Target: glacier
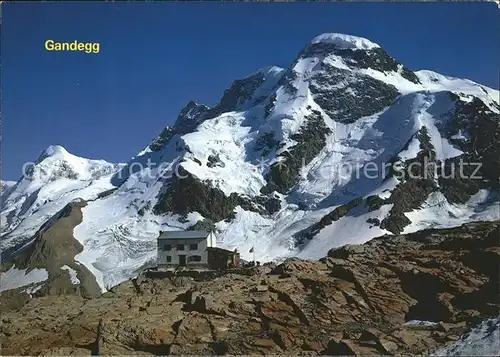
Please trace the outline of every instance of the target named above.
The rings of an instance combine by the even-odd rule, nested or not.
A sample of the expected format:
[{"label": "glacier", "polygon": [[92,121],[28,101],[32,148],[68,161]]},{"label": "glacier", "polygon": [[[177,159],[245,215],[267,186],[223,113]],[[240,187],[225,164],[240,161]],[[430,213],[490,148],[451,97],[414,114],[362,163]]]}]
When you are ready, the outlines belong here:
[{"label": "glacier", "polygon": [[[83,209],[83,222],[74,228],[74,237],[84,248],[74,259],[93,272],[102,291],[132,277],[156,257],[156,240],[159,231],[186,229],[207,218],[195,210],[184,215],[174,212],[157,213],[154,209],[181,168],[200,181],[229,197],[233,195],[250,200],[261,197],[273,166],[299,145],[298,138],[314,112],[321,117],[326,130],[324,144],[314,158],[301,167],[296,182],[285,193],[273,191],[272,198],[280,203],[280,210],[267,215],[236,204],[232,216],[213,222],[217,231],[218,246],[239,250],[243,259],[252,260],[251,247],[259,261],[278,261],[291,256],[316,259],[323,257],[329,249],[346,244],[358,244],[391,232],[366,221],[382,221],[394,206],[387,203],[375,211],[359,204],[348,213],[320,230],[305,244],[297,245],[296,235],[319,221],[333,210],[358,197],[389,197],[398,184],[398,180],[379,174],[376,178],[358,177],[351,172],[341,172],[344,167],[364,167],[372,162],[378,168],[395,156],[407,161],[417,157],[420,149],[417,133],[425,126],[438,160],[445,161],[465,153],[441,132],[456,103],[450,96],[452,92],[459,102],[469,103],[476,97],[493,113],[500,114],[499,92],[466,79],[448,77],[428,70],[410,71],[386,54],[379,45],[360,37],[338,34],[322,34],[311,41],[287,69],[269,65],[236,82],[224,94],[219,104],[212,108],[193,102],[181,114],[173,127],[167,127],[163,134],[126,163],[111,163],[77,157],[59,145],[48,148],[17,183],[2,183],[2,250],[15,251],[28,244],[41,226],[68,203],[80,198],[88,203]],[[405,227],[404,234],[430,227],[447,227],[475,220],[499,220],[498,199],[493,190],[482,189],[464,203],[449,202],[440,192],[430,194],[420,208],[404,213],[411,223]],[[263,138],[270,138],[273,144],[262,149]],[[348,110],[353,104],[360,113]],[[367,93],[381,93],[366,99]]]}]

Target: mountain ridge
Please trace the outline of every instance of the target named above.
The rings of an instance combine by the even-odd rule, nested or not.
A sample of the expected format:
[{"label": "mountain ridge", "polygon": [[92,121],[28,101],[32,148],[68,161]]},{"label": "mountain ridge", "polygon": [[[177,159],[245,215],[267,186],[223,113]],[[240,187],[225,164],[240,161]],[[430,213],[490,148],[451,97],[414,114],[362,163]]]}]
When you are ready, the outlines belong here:
[{"label": "mountain ridge", "polygon": [[[250,248],[256,247],[257,258],[263,261],[280,260],[290,256],[318,259],[330,248],[349,243],[361,243],[388,233],[405,233],[430,227],[447,227],[477,220],[498,220],[498,182],[493,181],[499,170],[494,155],[498,152],[499,118],[498,91],[470,81],[443,76],[431,71],[411,71],[369,40],[340,34],[324,34],[314,39],[302,49],[288,68],[266,67],[232,83],[215,106],[209,107],[190,100],[172,126],[168,126],[140,152],[124,165],[83,159],[59,167],[55,181],[46,167],[34,165],[45,179],[39,182],[22,177],[15,192],[9,193],[1,214],[2,222],[10,222],[8,231],[2,232],[2,249],[15,249],[29,242],[39,227],[72,200],[78,198],[90,201],[83,209],[83,221],[74,228],[74,237],[84,249],[74,258],[93,272],[102,290],[127,279],[155,256],[155,241],[158,230],[187,229],[196,225],[215,227],[220,245],[229,249],[240,249],[243,258],[248,258]],[[400,162],[404,175],[413,173],[412,164],[420,164],[422,172],[428,165],[442,167],[444,173],[461,159],[482,163],[484,179],[428,177],[401,178],[393,171],[381,172],[382,165]],[[371,162],[378,170],[375,179],[357,173],[351,169],[368,167]],[[477,142],[487,142],[489,147],[479,147]],[[32,188],[26,191],[20,183]]]}]

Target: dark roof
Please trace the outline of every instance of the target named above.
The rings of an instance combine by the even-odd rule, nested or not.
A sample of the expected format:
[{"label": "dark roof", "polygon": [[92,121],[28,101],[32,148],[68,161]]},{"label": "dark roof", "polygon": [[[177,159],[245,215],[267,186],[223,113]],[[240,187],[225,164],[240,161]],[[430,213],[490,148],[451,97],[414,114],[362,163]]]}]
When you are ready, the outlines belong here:
[{"label": "dark roof", "polygon": [[160,235],[157,239],[194,239],[207,238],[209,234],[209,232],[205,231],[165,231],[160,233]]},{"label": "dark roof", "polygon": [[227,254],[235,254],[239,255],[239,252],[234,252],[234,251],[221,248],[217,247],[207,247],[207,251],[212,251]]}]

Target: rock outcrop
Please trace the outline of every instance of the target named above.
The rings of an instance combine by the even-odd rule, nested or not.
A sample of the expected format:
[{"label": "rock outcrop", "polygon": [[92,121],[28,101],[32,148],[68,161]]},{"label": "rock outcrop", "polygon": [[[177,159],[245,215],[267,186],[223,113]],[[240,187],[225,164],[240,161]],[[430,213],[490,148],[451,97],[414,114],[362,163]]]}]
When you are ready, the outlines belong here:
[{"label": "rock outcrop", "polygon": [[35,269],[45,270],[47,274],[47,280],[13,289],[2,289],[2,294],[0,298],[0,308],[4,311],[11,309],[17,309],[34,296],[55,295],[76,295],[86,298],[98,297],[102,293],[93,274],[83,265],[75,261],[74,257],[83,250],[82,246],[73,236],[73,228],[82,222],[82,209],[87,203],[83,200],[77,200],[70,203],[45,223],[35,235],[29,244],[13,253],[8,263],[3,263],[0,269],[3,273],[11,269],[21,270],[27,273]]},{"label": "rock outcrop", "polygon": [[479,320],[498,313],[498,275],[500,222],[470,224],[455,228],[423,231],[414,234],[379,237],[363,245],[345,246],[328,252],[328,256],[318,261],[290,259],[279,265],[268,264],[239,272],[226,272],[207,280],[184,276],[161,278],[143,276],[115,287],[99,298],[86,299],[81,296],[48,296],[32,299],[20,309],[2,314],[1,341],[5,355],[134,354],[178,355],[183,354],[243,354],[412,355],[426,353],[454,340]]}]

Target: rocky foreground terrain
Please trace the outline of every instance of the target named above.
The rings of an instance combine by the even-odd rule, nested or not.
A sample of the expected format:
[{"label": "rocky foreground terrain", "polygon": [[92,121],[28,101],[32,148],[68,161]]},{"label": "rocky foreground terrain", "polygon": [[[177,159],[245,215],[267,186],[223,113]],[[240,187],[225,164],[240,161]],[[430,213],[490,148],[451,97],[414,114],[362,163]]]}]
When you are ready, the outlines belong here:
[{"label": "rocky foreground terrain", "polygon": [[326,257],[318,261],[290,259],[279,265],[269,264],[236,273],[229,273],[210,278],[200,279],[184,276],[158,278],[146,274],[119,285],[97,298],[86,298],[81,295],[51,295],[30,299],[21,307],[2,312],[1,339],[3,355],[166,354],[270,354],[345,355],[394,354],[410,355],[427,353],[453,341],[483,319],[498,315],[499,246],[500,222],[469,223],[461,227],[439,230],[427,230],[407,235],[383,236],[362,245],[351,245],[329,251]]}]

